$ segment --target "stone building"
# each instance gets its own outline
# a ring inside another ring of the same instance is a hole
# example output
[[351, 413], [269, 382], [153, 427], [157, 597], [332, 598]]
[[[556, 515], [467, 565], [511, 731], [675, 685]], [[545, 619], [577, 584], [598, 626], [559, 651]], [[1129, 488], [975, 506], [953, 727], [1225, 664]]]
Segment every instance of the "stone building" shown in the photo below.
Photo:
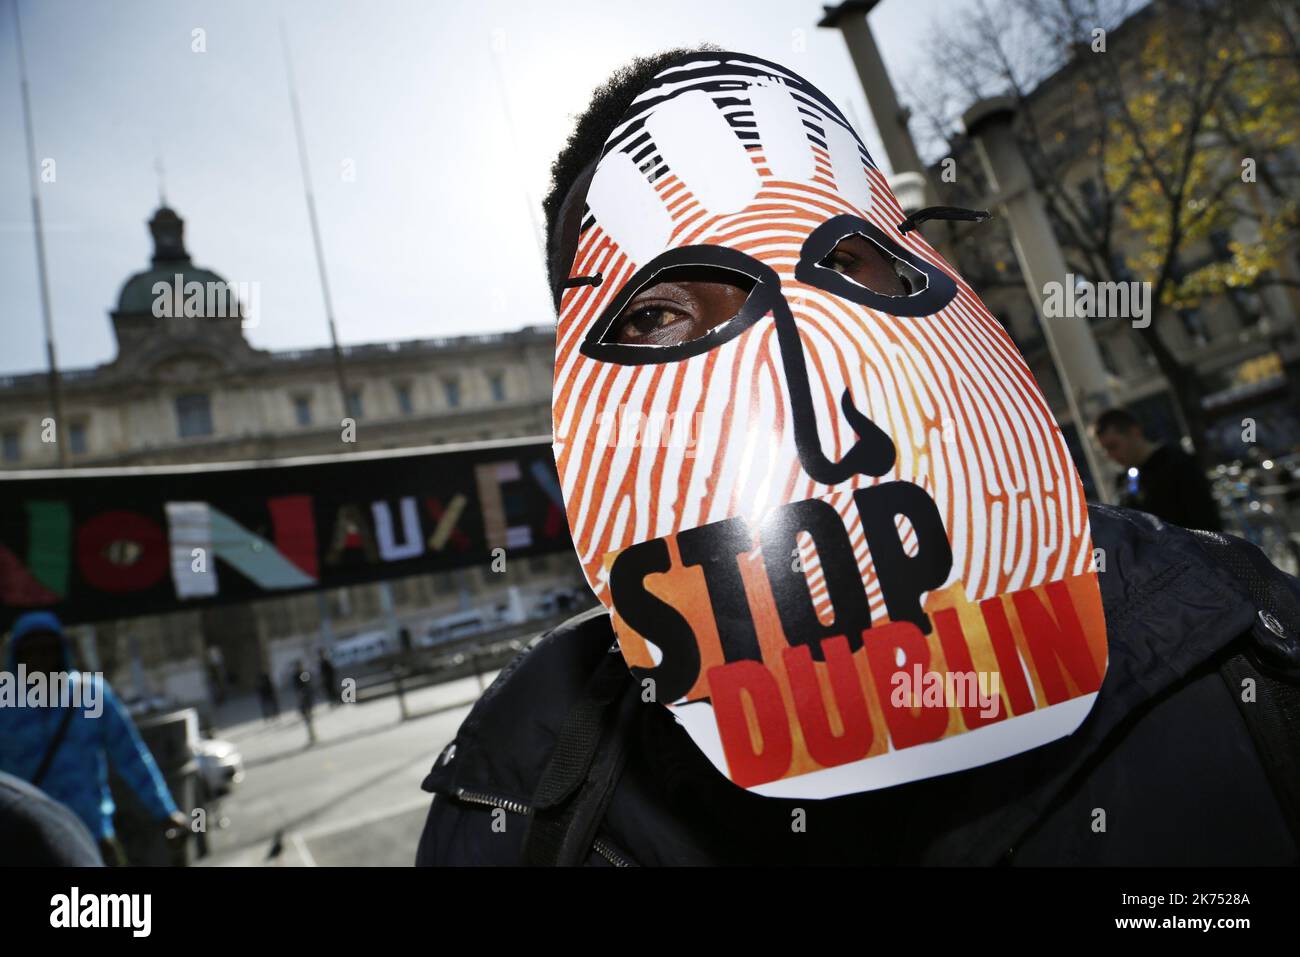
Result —
[[[1193, 308], [1175, 309], [1154, 304], [1153, 329], [1183, 365], [1193, 367], [1202, 387], [1210, 450], [1219, 462], [1300, 450], [1300, 282], [1300, 247], [1293, 242], [1272, 274], [1276, 283], [1205, 298]], [[1024, 96], [1013, 128], [1019, 137], [1037, 144], [1036, 170], [1050, 169], [1078, 210], [1100, 217], [1100, 166], [1096, 153], [1101, 125], [1108, 122], [1085, 92], [1094, 53], [1084, 48]], [[959, 224], [947, 245], [963, 275], [1006, 328], [1028, 362], [1079, 458], [1079, 424], [1072, 422], [1034, 303], [1026, 290], [1007, 225], [997, 217], [980, 225]], [[1132, 409], [1158, 438], [1176, 439], [1184, 432], [1151, 349], [1126, 320], [1069, 320], [1089, 321], [1116, 400]], [[995, 192], [984, 178], [975, 142], [959, 134], [949, 142], [950, 155], [933, 165], [929, 176], [946, 204], [983, 208]], [[1130, 17], [1107, 37], [1106, 68], [1129, 72], [1141, 66], [1143, 45], [1153, 31], [1172, 29], [1160, 4], [1151, 4]], [[1178, 265], [1183, 273], [1230, 258], [1230, 242], [1255, 240], [1255, 221], [1245, 217], [1184, 250]], [[1070, 245], [1069, 231], [1053, 223], [1075, 282], [1151, 278], [1132, 275], [1124, 262], [1136, 238], [1116, 227], [1111, 277], [1088, 275], [1085, 255]], [[1258, 42], [1262, 32], [1276, 28], [1260, 4], [1246, 4], [1240, 32]], [[1293, 147], [1279, 172], [1296, 185], [1295, 171], [1300, 169], [1300, 149]], [[1253, 450], [1242, 445], [1242, 421], [1248, 419], [1258, 423], [1258, 443]]]
[[[63, 371], [64, 422], [51, 437], [68, 444], [69, 467], [108, 467], [270, 459], [529, 436], [549, 437], [553, 326], [541, 325], [510, 332], [348, 346], [341, 348], [347, 410], [331, 348], [270, 352], [250, 345], [243, 328], [254, 317], [241, 300], [247, 293], [193, 262], [184, 244], [182, 218], [164, 206], [148, 221], [155, 245], [151, 265], [125, 281], [111, 315], [118, 354], [103, 366]], [[321, 642], [384, 628], [394, 620], [417, 629], [432, 618], [464, 608], [504, 601], [508, 585], [517, 585], [527, 601], [582, 582], [576, 559], [568, 554], [517, 560], [504, 575], [477, 568], [202, 610], [108, 622], [76, 629], [84, 656], [128, 688], [185, 702], [203, 701], [217, 683], [248, 691], [265, 668], [278, 678], [294, 657], [312, 655]], [[56, 469], [59, 457], [43, 421], [50, 415], [48, 376], [44, 372], [0, 377], [0, 469]], [[344, 418], [355, 421], [355, 442], [342, 441]], [[204, 293], [190, 302], [188, 289]]]

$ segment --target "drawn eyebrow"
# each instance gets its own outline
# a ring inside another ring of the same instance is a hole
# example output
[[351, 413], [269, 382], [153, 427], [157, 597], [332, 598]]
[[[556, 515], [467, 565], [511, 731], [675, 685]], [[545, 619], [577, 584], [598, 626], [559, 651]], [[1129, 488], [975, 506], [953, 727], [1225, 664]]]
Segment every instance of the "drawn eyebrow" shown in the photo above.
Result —
[[603, 272], [597, 272], [588, 276], [576, 277], [566, 280], [561, 286], [562, 289], [574, 288], [589, 285], [595, 287], [599, 287], [603, 282]]

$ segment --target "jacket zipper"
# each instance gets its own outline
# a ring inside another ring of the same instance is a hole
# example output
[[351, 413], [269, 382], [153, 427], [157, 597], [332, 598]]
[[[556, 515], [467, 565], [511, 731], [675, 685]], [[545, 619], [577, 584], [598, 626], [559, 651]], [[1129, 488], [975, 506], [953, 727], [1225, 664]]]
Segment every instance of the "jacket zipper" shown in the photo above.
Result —
[[529, 815], [533, 812], [530, 807], [515, 801], [479, 792], [469, 791], [463, 788], [458, 788], [456, 794], [457, 799], [465, 802], [494, 807], [500, 807], [510, 812], [522, 815]]
[[[522, 815], [529, 815], [533, 812], [530, 807], [518, 802], [480, 792], [470, 791], [459, 787], [456, 792], [457, 799], [465, 802], [494, 807], [501, 807], [510, 812]], [[615, 851], [602, 840], [596, 839], [593, 843], [593, 850], [615, 867], [632, 867], [633, 863]]]
[[593, 843], [593, 850], [615, 867], [629, 867], [634, 866], [632, 862], [618, 854], [610, 846], [600, 839], [596, 839]]

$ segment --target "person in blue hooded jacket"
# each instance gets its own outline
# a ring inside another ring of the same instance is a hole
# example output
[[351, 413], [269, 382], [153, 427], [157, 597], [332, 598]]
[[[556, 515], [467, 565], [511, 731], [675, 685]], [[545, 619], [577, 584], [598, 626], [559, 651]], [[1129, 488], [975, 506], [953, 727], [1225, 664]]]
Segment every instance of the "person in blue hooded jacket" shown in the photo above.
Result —
[[114, 804], [108, 781], [108, 761], [149, 812], [168, 830], [186, 827], [186, 819], [177, 808], [157, 765], [119, 698], [101, 675], [75, 670], [69, 645], [58, 617], [48, 611], [24, 613], [14, 624], [6, 664], [13, 699], [0, 708], [0, 770], [38, 786], [46, 795], [70, 808], [97, 839], [107, 862], [125, 863], [113, 824]]

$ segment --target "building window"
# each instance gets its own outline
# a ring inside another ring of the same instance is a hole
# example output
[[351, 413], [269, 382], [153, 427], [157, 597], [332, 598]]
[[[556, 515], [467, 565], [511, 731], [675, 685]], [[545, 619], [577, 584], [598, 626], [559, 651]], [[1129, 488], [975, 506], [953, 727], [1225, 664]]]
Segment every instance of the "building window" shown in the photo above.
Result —
[[397, 402], [399, 410], [402, 415], [409, 415], [413, 413], [413, 405], [410, 386], [407, 384], [399, 384], [395, 386]]
[[451, 407], [458, 407], [460, 403], [460, 384], [458, 380], [454, 379], [448, 379], [444, 381], [444, 387], [447, 404]]
[[1209, 234], [1208, 241], [1216, 261], [1225, 262], [1233, 259], [1233, 252], [1231, 246], [1232, 238], [1229, 231], [1222, 229], [1216, 229]]
[[202, 393], [178, 395], [175, 400], [179, 437], [184, 438], [207, 436], [213, 433], [213, 427], [209, 396]]
[[492, 400], [495, 402], [502, 402], [506, 400], [505, 378], [503, 373], [499, 372], [494, 372], [489, 375], [489, 383]]
[[1116, 362], [1111, 344], [1107, 341], [1098, 337], [1097, 342], [1099, 357], [1106, 372], [1112, 376], [1119, 377], [1120, 373]]
[[276, 637], [285, 637], [293, 634], [292, 599], [275, 599], [259, 604], [263, 622], [269, 636]]
[[69, 432], [70, 452], [75, 455], [82, 455], [86, 453], [88, 448], [87, 439], [87, 431], [85, 423], [81, 422], [75, 422], [70, 425]]
[[1096, 182], [1089, 177], [1080, 183], [1080, 193], [1085, 208], [1092, 223], [1100, 223], [1104, 214], [1104, 204]]
[[361, 389], [349, 389], [347, 395], [348, 416], [354, 419], [361, 419], [363, 416], [363, 403]]
[[311, 399], [309, 395], [301, 394], [293, 397], [295, 420], [298, 426], [308, 426], [312, 424], [312, 414]]
[[1210, 338], [1206, 324], [1200, 313], [1199, 309], [1193, 307], [1175, 310], [1189, 339], [1198, 347], [1202, 347], [1208, 344]]
[[3, 460], [7, 462], [15, 462], [21, 460], [21, 438], [20, 433], [16, 430], [7, 430], [3, 432], [2, 440], [3, 448]]
[[358, 617], [369, 620], [379, 616], [381, 609], [381, 604], [379, 596], [379, 585], [363, 585], [361, 586], [354, 586], [353, 590]]
[[331, 618], [350, 618], [352, 613], [351, 599], [347, 588], [338, 588], [329, 594], [329, 613]]

